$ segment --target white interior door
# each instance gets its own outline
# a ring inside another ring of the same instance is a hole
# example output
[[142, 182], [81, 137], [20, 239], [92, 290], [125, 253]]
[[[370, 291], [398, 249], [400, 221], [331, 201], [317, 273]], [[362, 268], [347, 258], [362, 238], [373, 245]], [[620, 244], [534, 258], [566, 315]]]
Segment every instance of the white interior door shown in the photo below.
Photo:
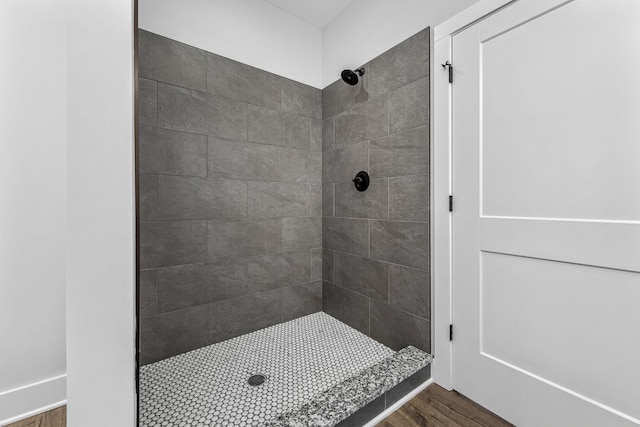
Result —
[[640, 424], [640, 0], [521, 0], [455, 35], [452, 41], [454, 75], [453, 90], [453, 312], [454, 326], [452, 383], [455, 389], [519, 426], [611, 426]]

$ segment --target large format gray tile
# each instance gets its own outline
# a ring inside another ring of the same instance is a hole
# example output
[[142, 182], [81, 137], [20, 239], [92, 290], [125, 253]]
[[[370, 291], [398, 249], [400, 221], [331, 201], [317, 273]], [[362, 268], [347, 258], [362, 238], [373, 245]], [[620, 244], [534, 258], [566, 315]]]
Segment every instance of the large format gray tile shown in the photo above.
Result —
[[341, 146], [352, 143], [378, 138], [389, 134], [388, 108], [386, 96], [376, 98], [372, 98], [365, 104], [356, 107], [335, 117], [335, 146]]
[[322, 151], [326, 151], [334, 148], [335, 134], [335, 119], [332, 117], [322, 122]]
[[310, 127], [311, 123], [309, 118], [289, 113], [276, 111], [271, 109], [250, 105], [248, 107], [248, 140], [252, 142], [282, 146], [306, 150], [310, 150], [310, 140], [311, 134]]
[[320, 89], [314, 88], [295, 81], [283, 78], [281, 81], [281, 110], [286, 112], [293, 113], [316, 119], [321, 119], [322, 113], [322, 93]]
[[157, 274], [157, 270], [143, 270], [140, 273], [139, 281], [140, 279], [139, 292], [140, 292], [139, 307], [140, 318], [142, 319], [153, 316], [158, 314], [158, 297]]
[[366, 258], [346, 254], [337, 252], [335, 255], [335, 284], [361, 294], [380, 301], [387, 302], [389, 293], [388, 282], [388, 264]]
[[258, 106], [248, 105], [248, 141], [283, 146], [282, 133], [281, 113], [275, 110]]
[[423, 269], [427, 269], [429, 265], [429, 226], [425, 223], [404, 222], [396, 221], [371, 221], [370, 243], [371, 247], [371, 258], [413, 267]]
[[368, 256], [369, 248], [369, 221], [361, 219], [354, 219], [331, 217], [323, 217], [323, 223], [322, 234], [323, 248], [332, 249], [351, 254], [363, 256]]
[[323, 311], [359, 331], [365, 334], [369, 335], [369, 298], [355, 293], [348, 290], [331, 284], [323, 281], [322, 298]]
[[335, 283], [334, 277], [335, 263], [334, 259], [335, 255], [335, 251], [324, 248], [322, 250], [322, 279], [330, 283]]
[[173, 355], [179, 354], [199, 348], [204, 347], [207, 343], [206, 329], [207, 323], [207, 313], [206, 306], [198, 306], [186, 309], [160, 315], [163, 319], [164, 338], [167, 340], [169, 352]]
[[430, 352], [430, 324], [428, 320], [420, 318], [394, 308], [386, 304], [371, 300], [370, 308], [371, 336], [372, 338], [396, 351], [410, 345], [414, 346], [426, 352]]
[[429, 76], [429, 28], [423, 30], [387, 51], [371, 61], [369, 65], [369, 91], [372, 96], [378, 96], [417, 80]]
[[308, 166], [309, 170], [308, 181], [309, 183], [313, 184], [322, 185], [322, 174], [323, 162], [322, 164], [323, 153], [319, 152], [310, 152], [308, 158]]
[[396, 134], [375, 140], [370, 142], [371, 168], [370, 172], [372, 177], [387, 177], [409, 175], [429, 174], [429, 128], [425, 126], [419, 128]]
[[427, 77], [395, 90], [389, 94], [389, 133], [395, 133], [429, 124], [429, 83]]
[[389, 179], [389, 218], [396, 220], [429, 222], [429, 177], [425, 175], [421, 176], [396, 177]]
[[141, 126], [139, 136], [139, 172], [169, 175], [177, 175], [205, 177], [207, 173], [207, 136], [201, 135]]
[[267, 327], [272, 326], [282, 321], [282, 300], [283, 290], [279, 289], [254, 294], [231, 300], [227, 300], [207, 305], [208, 315], [208, 343], [212, 344]]
[[162, 325], [157, 315], [149, 318], [140, 318], [140, 325], [139, 352], [140, 365], [142, 366], [159, 361], [169, 356], [166, 354], [165, 350], [166, 344], [162, 332]]
[[281, 78], [273, 74], [215, 54], [207, 53], [207, 92], [234, 100], [279, 110], [281, 101], [280, 94]]
[[234, 219], [247, 217], [247, 185], [244, 181], [174, 176], [158, 176], [158, 203], [157, 214], [160, 219]]
[[143, 78], [138, 78], [138, 94], [139, 122], [140, 126], [150, 126], [154, 127], [158, 126], [158, 120], [157, 116], [158, 106], [158, 97], [157, 82], [155, 81]]
[[279, 254], [267, 255], [252, 257], [247, 260], [248, 278], [250, 288], [252, 292], [269, 290], [287, 286], [310, 282], [310, 251], [294, 251]]
[[334, 216], [334, 188], [335, 184], [331, 184], [325, 183], [322, 188], [322, 216]]
[[236, 221], [207, 221], [208, 256], [210, 260], [219, 260], [253, 256], [280, 252], [282, 248], [282, 219], [247, 219]]
[[322, 281], [316, 281], [310, 283], [299, 285], [291, 286], [283, 289], [283, 300], [282, 304], [283, 312], [283, 316], [282, 321], [287, 321], [321, 311], [322, 311]]
[[322, 184], [322, 153], [283, 147], [236, 141], [218, 138], [210, 137], [208, 158], [209, 172], [209, 177], [214, 177], [230, 179], [245, 179], [259, 181], [279, 181], [316, 184]]
[[311, 249], [311, 281], [322, 280], [323, 270], [323, 250], [320, 248]]
[[322, 153], [289, 148], [282, 148], [280, 152], [281, 154], [281, 180], [289, 182], [294, 182], [316, 184], [322, 184]]
[[389, 207], [388, 203], [389, 197], [389, 188], [387, 179], [371, 179], [369, 188], [363, 192], [358, 191], [352, 182], [335, 184], [335, 216], [340, 217], [374, 218], [379, 219], [388, 219]]
[[311, 151], [323, 151], [322, 124], [322, 120], [310, 119], [311, 135], [311, 148], [310, 146]]
[[141, 268], [150, 268], [204, 262], [207, 257], [206, 221], [163, 221], [159, 222], [140, 222], [140, 260]]
[[360, 78], [358, 84], [351, 86], [342, 81], [340, 75], [336, 76], [337, 80], [322, 90], [322, 106], [323, 120], [327, 119], [352, 108], [357, 105], [364, 104], [369, 100], [368, 85], [369, 76], [368, 64], [364, 66], [365, 70], [365, 74]]
[[206, 91], [206, 52], [183, 43], [142, 30], [138, 30], [138, 63], [140, 76], [168, 83], [182, 87]]
[[282, 218], [282, 250], [309, 249], [316, 248], [322, 246], [322, 218], [316, 217], [305, 217], [301, 218]]
[[430, 278], [428, 272], [411, 268], [395, 265], [390, 265], [389, 270], [389, 302], [392, 306], [408, 312], [426, 319], [430, 319]]
[[[293, 114], [287, 113], [280, 113], [281, 117], [282, 141], [284, 146], [304, 150], [311, 150], [311, 119]], [[317, 152], [321, 150], [313, 150]]]
[[318, 185], [310, 184], [309, 187], [310, 209], [310, 215], [314, 217], [321, 217], [323, 214], [323, 197], [322, 186]]
[[161, 83], [158, 83], [158, 126], [163, 128], [234, 139], [247, 140], [247, 105], [223, 97], [188, 89], [181, 88]]
[[141, 320], [141, 339], [140, 352], [141, 364], [147, 364], [202, 347], [207, 345], [207, 313], [206, 306], [198, 306], [159, 315]]
[[324, 152], [322, 158], [322, 173], [323, 183], [344, 182], [351, 182], [357, 173], [362, 170], [368, 171], [368, 154], [369, 142], [361, 142], [330, 150]]
[[138, 197], [140, 212], [140, 220], [145, 221], [154, 220], [157, 216], [157, 181], [158, 175], [139, 174], [138, 176], [139, 182]]
[[224, 261], [224, 262], [205, 264], [195, 264], [169, 267], [158, 269], [158, 282], [159, 308], [160, 312], [166, 312], [242, 296], [247, 294], [247, 269], [245, 261]]
[[310, 202], [309, 185], [305, 184], [274, 182], [263, 182], [251, 181], [248, 183], [249, 213], [249, 217], [272, 217], [295, 216], [308, 216], [310, 211]]
[[229, 179], [243, 179], [261, 181], [280, 181], [282, 176], [281, 168], [282, 162], [281, 148], [273, 146], [209, 137], [208, 162], [208, 176]]

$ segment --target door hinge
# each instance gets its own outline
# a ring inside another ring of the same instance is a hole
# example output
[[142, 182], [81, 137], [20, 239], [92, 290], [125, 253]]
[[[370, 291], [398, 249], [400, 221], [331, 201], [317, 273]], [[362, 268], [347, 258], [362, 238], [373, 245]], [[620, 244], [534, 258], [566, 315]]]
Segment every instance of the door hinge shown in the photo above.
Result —
[[442, 64], [441, 64], [443, 68], [448, 68], [448, 73], [449, 83], [453, 83], [453, 67], [449, 60], [447, 60], [446, 63]]
[[453, 212], [453, 196], [451, 195], [449, 195], [449, 212]]
[[449, 329], [449, 333], [450, 341], [454, 340], [453, 339], [453, 326], [454, 325], [450, 324]]

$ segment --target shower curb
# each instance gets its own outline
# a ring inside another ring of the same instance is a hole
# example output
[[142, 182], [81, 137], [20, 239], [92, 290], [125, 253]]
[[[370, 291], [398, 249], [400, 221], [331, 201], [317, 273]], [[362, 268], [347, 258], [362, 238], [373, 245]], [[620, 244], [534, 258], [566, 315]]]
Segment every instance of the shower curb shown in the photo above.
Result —
[[280, 415], [263, 425], [266, 427], [332, 427], [344, 420], [391, 389], [430, 364], [433, 359], [432, 355], [409, 345], [389, 357], [329, 389], [315, 397], [312, 402], [307, 403], [295, 410]]

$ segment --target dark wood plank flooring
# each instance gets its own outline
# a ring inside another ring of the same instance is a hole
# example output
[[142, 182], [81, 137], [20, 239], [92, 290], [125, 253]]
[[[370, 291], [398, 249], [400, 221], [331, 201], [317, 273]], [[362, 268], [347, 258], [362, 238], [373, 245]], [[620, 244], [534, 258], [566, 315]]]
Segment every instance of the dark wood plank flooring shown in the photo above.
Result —
[[[467, 426], [472, 427], [511, 427], [512, 425], [469, 399], [454, 391], [450, 392], [437, 385], [433, 384], [380, 423], [379, 427], [420, 427], [424, 426], [447, 427]], [[9, 425], [6, 427], [66, 427], [66, 406], [55, 409]]]
[[428, 426], [447, 427], [462, 426], [477, 427], [481, 426], [492, 427], [506, 427], [512, 425], [464, 396], [454, 391], [450, 392], [437, 385], [433, 384], [419, 394], [379, 424], [380, 427], [399, 427]]
[[11, 424], [5, 427], [66, 427], [66, 406], [65, 406], [43, 413], [39, 414], [24, 420], [19, 421]]

